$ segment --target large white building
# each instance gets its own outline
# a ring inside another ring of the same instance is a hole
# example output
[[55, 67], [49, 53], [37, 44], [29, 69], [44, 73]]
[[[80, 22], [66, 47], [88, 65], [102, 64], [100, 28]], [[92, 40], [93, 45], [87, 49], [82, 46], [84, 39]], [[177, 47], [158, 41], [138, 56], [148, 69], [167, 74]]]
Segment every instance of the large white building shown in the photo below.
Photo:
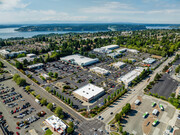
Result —
[[73, 94], [75, 97], [83, 101], [89, 102], [93, 100], [95, 100], [103, 95], [104, 95], [105, 92], [103, 88], [95, 86], [95, 85], [89, 83], [89, 84], [86, 85], [74, 91]]
[[105, 46], [100, 48], [96, 48], [92, 51], [102, 53], [107, 53], [108, 54], [112, 52], [112, 50], [119, 48], [119, 46], [117, 45], [107, 45], [109, 46]]
[[100, 60], [98, 58], [94, 59], [79, 55], [80, 54], [74, 54], [76, 55], [71, 55], [64, 57], [60, 58], [61, 60], [75, 65], [86, 66], [91, 65], [98, 62]]
[[138, 54], [140, 52], [138, 50], [132, 49], [127, 49], [128, 52], [134, 53]]
[[2, 49], [4, 50], [0, 50], [0, 55], [4, 57], [5, 58], [9, 58], [16, 57], [20, 54], [25, 53], [27, 52], [25, 51], [12, 52], [9, 50]]
[[27, 56], [26, 57], [18, 58], [17, 57], [17, 61], [21, 62], [22, 63], [25, 59], [29, 62], [34, 60], [35, 57], [36, 59], [36, 54], [27, 54]]
[[122, 49], [117, 49], [116, 52], [121, 53], [123, 53], [127, 51], [127, 48], [120, 48]]
[[100, 47], [106, 50], [113, 50], [119, 48], [119, 45], [107, 45], [109, 46]]
[[39, 69], [43, 67], [45, 65], [43, 63], [40, 63], [36, 64], [27, 66], [28, 69]]
[[123, 62], [119, 62], [121, 61], [115, 63], [112, 65], [116, 68], [123, 68], [126, 64]]
[[156, 60], [152, 58], [148, 58], [142, 61], [144, 62], [142, 63], [151, 64], [153, 63], [156, 62]]
[[93, 67], [89, 69], [91, 70], [90, 71], [94, 72], [98, 74], [105, 75], [107, 75], [111, 72], [103, 68], [97, 67]]
[[112, 57], [110, 58], [115, 58], [121, 55], [121, 53], [118, 53], [115, 52], [107, 54], [107, 56]]
[[125, 75], [119, 78], [118, 79], [119, 82], [123, 82], [126, 86], [129, 86], [133, 80], [141, 74], [141, 72], [146, 68], [141, 67], [137, 67], [137, 68], [133, 70]]
[[46, 121], [46, 122], [53, 130], [61, 135], [65, 134], [63, 135], [65, 135], [66, 130], [67, 126], [62, 120], [57, 117], [53, 115], [44, 120]]

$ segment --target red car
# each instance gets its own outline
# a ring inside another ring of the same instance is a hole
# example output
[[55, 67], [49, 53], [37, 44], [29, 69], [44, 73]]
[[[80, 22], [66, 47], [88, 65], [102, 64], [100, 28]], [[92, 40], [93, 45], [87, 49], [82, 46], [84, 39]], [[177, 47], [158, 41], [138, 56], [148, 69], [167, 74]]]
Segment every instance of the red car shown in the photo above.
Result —
[[16, 132], [16, 135], [20, 135], [19, 132]]
[[15, 128], [20, 130], [20, 127], [17, 127]]

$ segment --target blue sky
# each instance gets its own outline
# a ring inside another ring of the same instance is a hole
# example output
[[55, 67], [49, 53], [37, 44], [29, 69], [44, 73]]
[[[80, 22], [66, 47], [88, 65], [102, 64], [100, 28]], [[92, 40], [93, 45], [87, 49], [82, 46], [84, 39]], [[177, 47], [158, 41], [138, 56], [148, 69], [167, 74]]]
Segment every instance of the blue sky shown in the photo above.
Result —
[[0, 24], [30, 23], [59, 23], [88, 22], [122, 22], [145, 23], [175, 23], [180, 24], [180, 0], [0, 0]]

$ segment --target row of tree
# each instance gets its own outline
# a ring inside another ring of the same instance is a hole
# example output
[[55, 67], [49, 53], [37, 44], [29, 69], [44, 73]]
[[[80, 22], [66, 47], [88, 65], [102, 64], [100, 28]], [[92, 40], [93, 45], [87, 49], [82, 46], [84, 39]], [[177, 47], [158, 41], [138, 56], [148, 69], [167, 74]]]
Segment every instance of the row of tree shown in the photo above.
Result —
[[149, 68], [149, 66], [147, 70], [144, 69], [139, 76], [134, 79], [131, 83], [132, 86], [134, 86], [138, 84], [140, 82], [145, 78], [149, 76], [148, 75], [152, 72], [151, 71]]

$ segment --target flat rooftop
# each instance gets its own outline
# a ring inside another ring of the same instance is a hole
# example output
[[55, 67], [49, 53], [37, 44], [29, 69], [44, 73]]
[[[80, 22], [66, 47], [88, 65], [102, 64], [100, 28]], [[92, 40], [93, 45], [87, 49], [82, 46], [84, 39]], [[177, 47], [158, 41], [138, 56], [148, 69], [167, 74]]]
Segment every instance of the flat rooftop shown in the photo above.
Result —
[[89, 70], [91, 70], [97, 73], [104, 74], [109, 74], [111, 72], [103, 68], [97, 67], [93, 67]]
[[34, 68], [45, 65], [42, 63], [37, 63], [39, 64], [36, 64], [32, 65], [26, 67], [28, 68]]
[[109, 49], [114, 49], [119, 48], [119, 45], [109, 45], [107, 46], [102, 47], [100, 48]]
[[152, 58], [148, 58], [144, 60], [143, 59], [143, 63], [151, 64], [155, 62], [156, 60]]
[[89, 83], [89, 84], [86, 85], [74, 91], [74, 93], [75, 93], [87, 99], [90, 99], [95, 96], [101, 93], [102, 92], [104, 92], [104, 89], [102, 88]]
[[66, 128], [67, 127], [65, 123], [59, 118], [53, 115], [49, 117], [45, 120], [49, 123], [47, 124], [51, 124], [49, 125], [57, 130], [60, 128], [60, 130], [63, 130], [63, 132]]
[[95, 59], [90, 58], [77, 54], [73, 55], [70, 55], [65, 57], [59, 58], [62, 60], [68, 62], [72, 62], [70, 63], [81, 65], [81, 66], [85, 65], [89, 65], [95, 63], [99, 61], [97, 58]]
[[116, 67], [121, 67], [125, 65], [127, 65], [123, 62], [119, 62], [121, 61], [114, 63], [113, 66]]
[[138, 76], [139, 76], [144, 69], [143, 67], [137, 67], [137, 68], [133, 70], [125, 75], [117, 79], [121, 81], [122, 81], [127, 84], [128, 84], [132, 81]]

